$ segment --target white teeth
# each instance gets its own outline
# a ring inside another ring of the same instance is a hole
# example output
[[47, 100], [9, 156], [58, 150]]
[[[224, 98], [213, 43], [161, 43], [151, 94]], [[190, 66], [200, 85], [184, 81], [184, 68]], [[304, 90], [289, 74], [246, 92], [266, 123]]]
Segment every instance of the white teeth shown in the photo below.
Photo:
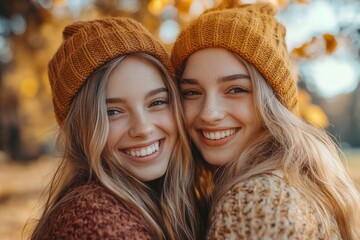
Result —
[[159, 151], [159, 141], [149, 146], [141, 148], [133, 149], [127, 149], [125, 152], [125, 153], [134, 157], [144, 157], [153, 154], [155, 152]]
[[152, 153], [153, 152], [151, 147], [148, 147], [146, 150], [146, 154], [148, 155]]
[[220, 139], [221, 135], [221, 133], [220, 132], [216, 132], [215, 137], [216, 139]]
[[202, 131], [203, 136], [208, 139], [213, 140], [218, 140], [229, 136], [235, 133], [237, 131], [233, 129], [231, 130], [222, 131], [212, 132], [208, 132]]

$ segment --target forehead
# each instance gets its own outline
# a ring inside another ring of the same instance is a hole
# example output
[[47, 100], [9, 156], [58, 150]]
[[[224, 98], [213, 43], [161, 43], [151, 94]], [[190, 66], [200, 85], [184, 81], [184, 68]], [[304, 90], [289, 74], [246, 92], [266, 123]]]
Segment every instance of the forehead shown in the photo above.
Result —
[[207, 48], [198, 51], [190, 55], [187, 61], [186, 65], [183, 72], [182, 78], [208, 78], [221, 77], [224, 75], [229, 74], [248, 73], [247, 69], [241, 61], [236, 57], [234, 53], [222, 48]]
[[155, 88], [164, 87], [165, 85], [160, 69], [153, 63], [149, 60], [141, 57], [135, 56], [128, 56], [117, 65], [113, 70], [109, 76], [107, 87], [107, 96], [110, 97], [113, 95], [119, 96], [118, 95], [138, 94], [145, 93]]

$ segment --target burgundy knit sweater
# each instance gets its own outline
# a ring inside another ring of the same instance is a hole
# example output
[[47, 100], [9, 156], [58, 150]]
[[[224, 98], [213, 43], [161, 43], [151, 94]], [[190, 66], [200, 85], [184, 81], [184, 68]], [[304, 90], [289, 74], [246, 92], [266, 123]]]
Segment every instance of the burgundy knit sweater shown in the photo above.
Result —
[[49, 221], [42, 239], [130, 239], [146, 240], [155, 238], [149, 231], [149, 226], [139, 213], [132, 211], [127, 208], [104, 187], [93, 183], [89, 183], [72, 189], [67, 195], [76, 193], [76, 197], [70, 201], [63, 204], [56, 209]]

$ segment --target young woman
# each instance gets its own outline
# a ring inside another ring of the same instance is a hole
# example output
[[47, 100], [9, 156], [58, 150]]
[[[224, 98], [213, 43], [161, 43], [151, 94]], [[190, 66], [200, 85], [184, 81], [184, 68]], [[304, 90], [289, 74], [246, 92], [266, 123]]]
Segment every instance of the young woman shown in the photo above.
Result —
[[215, 167], [213, 199], [207, 239], [360, 239], [360, 199], [359, 194], [340, 162], [338, 147], [325, 132], [306, 123], [296, 115], [297, 99], [296, 83], [292, 77], [290, 63], [285, 42], [285, 29], [274, 17], [276, 12], [272, 4], [264, 4], [241, 5], [235, 8], [227, 9], [225, 5], [202, 14], [181, 32], [173, 48], [171, 59], [179, 77], [178, 82], [182, 96], [185, 116], [197, 159]]
[[52, 92], [55, 113], [59, 126], [59, 144], [64, 154], [63, 159], [48, 189], [48, 197], [44, 211], [32, 235], [31, 239], [194, 239], [196, 226], [191, 183], [193, 182], [193, 165], [183, 126], [181, 108], [174, 84], [168, 55], [163, 47], [140, 23], [128, 18], [107, 18], [90, 21], [77, 22], [66, 27], [63, 33], [63, 43], [49, 63], [49, 76]]

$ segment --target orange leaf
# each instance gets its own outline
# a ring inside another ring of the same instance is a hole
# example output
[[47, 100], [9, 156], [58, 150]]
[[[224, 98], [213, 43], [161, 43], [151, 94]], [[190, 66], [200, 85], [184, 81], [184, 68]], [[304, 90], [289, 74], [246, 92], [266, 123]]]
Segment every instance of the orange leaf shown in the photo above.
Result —
[[301, 57], [306, 57], [306, 58], [310, 57], [309, 52], [308, 54], [308, 49], [312, 44], [316, 43], [317, 39], [316, 37], [313, 37], [310, 41], [303, 43], [303, 45], [297, 48], [294, 48], [292, 52], [294, 54]]
[[337, 46], [337, 42], [334, 36], [335, 35], [328, 34], [324, 34], [323, 37], [324, 40], [326, 45], [326, 52], [329, 54], [333, 53], [335, 50]]
[[309, 0], [297, 0], [298, 3], [303, 4], [307, 4], [311, 1]]

